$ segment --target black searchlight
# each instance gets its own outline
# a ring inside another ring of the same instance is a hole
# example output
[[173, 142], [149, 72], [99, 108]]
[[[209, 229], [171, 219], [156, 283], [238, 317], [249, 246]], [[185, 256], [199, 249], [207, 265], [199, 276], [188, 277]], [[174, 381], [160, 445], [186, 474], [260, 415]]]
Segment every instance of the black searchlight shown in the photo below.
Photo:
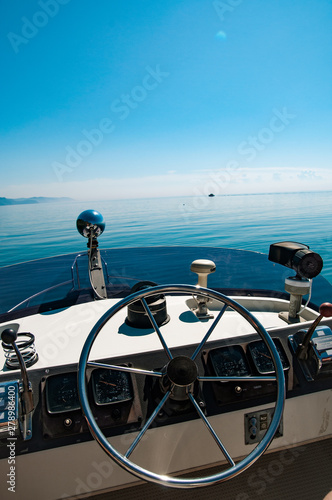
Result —
[[302, 278], [311, 279], [317, 276], [321, 272], [323, 265], [323, 261], [320, 255], [310, 250], [308, 246], [300, 243], [288, 241], [271, 244], [268, 259], [271, 261], [292, 269], [296, 272], [297, 276]]

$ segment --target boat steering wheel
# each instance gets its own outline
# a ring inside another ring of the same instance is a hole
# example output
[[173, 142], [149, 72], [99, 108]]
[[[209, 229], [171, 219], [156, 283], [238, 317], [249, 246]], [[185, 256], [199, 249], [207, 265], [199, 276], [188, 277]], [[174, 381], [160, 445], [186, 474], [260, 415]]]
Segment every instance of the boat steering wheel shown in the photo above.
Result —
[[[275, 345], [268, 333], [256, 318], [245, 308], [230, 298], [218, 292], [205, 288], [189, 285], [166, 285], [153, 287], [136, 292], [118, 302], [105, 313], [93, 327], [86, 340], [81, 353], [78, 370], [78, 388], [82, 409], [92, 435], [104, 450], [118, 465], [139, 478], [166, 486], [180, 488], [191, 488], [212, 485], [235, 477], [254, 463], [264, 452], [271, 442], [278, 428], [282, 415], [285, 397], [285, 385], [283, 368]], [[122, 454], [113, 447], [100, 429], [94, 417], [89, 404], [86, 380], [86, 368], [100, 366], [115, 370], [126, 371], [147, 376], [164, 377], [165, 372], [152, 371], [131, 367], [122, 367], [92, 362], [88, 360], [92, 346], [99, 333], [104, 326], [114, 315], [135, 301], [141, 301], [147, 315], [169, 359], [166, 369], [166, 373], [171, 382], [170, 386], [162, 399], [143, 426], [125, 454]], [[170, 396], [175, 387], [186, 387], [188, 398], [213, 437], [223, 456], [230, 465], [227, 469], [213, 475], [188, 479], [179, 477], [162, 475], [143, 468], [129, 459], [131, 454], [139, 443]], [[246, 380], [254, 381], [273, 380], [277, 382], [277, 397], [273, 417], [269, 427], [262, 439], [252, 451], [243, 459], [236, 463], [229, 454], [197, 402], [191, 390], [195, 382], [215, 382], [221, 380], [226, 381], [235, 380], [240, 382]], [[199, 375], [195, 360], [217, 325], [228, 306], [244, 317], [260, 336], [265, 343], [271, 355], [275, 370], [275, 375], [269, 376], [230, 377], [204, 376]], [[155, 295], [172, 295], [180, 293], [186, 295], [198, 295], [209, 299], [213, 299], [221, 303], [221, 308], [204, 337], [190, 358], [182, 356], [173, 357], [161, 332], [150, 310], [146, 299]]]

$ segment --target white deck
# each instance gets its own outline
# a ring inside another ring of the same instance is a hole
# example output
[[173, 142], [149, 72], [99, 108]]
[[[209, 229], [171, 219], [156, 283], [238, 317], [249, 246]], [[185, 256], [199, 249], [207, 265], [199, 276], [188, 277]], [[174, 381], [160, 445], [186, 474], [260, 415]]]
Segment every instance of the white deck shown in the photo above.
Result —
[[[114, 299], [108, 299], [103, 301], [96, 301], [73, 306], [61, 310], [48, 313], [33, 315], [0, 325], [0, 332], [9, 327], [18, 332], [32, 332], [35, 336], [35, 345], [40, 359], [32, 368], [46, 368], [68, 364], [77, 363], [86, 338], [98, 319], [118, 301]], [[125, 324], [126, 310], [125, 308], [107, 323], [98, 336], [91, 353], [90, 359], [100, 359], [110, 356], [114, 357], [146, 352], [161, 349], [161, 344], [157, 336], [152, 329], [146, 330], [135, 330]], [[160, 328], [169, 348], [191, 344], [198, 344], [202, 339], [214, 320], [199, 321], [191, 311], [192, 301], [186, 297], [170, 296], [167, 299], [167, 309], [171, 317], [170, 322]], [[267, 329], [285, 327], [286, 323], [278, 316], [278, 312], [287, 310], [288, 306], [287, 300], [275, 299], [233, 297], [252, 312], [262, 325]], [[251, 325], [235, 311], [228, 309], [211, 335], [210, 340], [226, 339], [256, 333]], [[314, 319], [318, 314], [311, 310], [306, 310], [304, 316], [308, 320]], [[211, 303], [210, 310], [215, 316], [220, 308], [220, 303]], [[5, 370], [3, 349], [0, 349], [0, 361], [1, 371]]]

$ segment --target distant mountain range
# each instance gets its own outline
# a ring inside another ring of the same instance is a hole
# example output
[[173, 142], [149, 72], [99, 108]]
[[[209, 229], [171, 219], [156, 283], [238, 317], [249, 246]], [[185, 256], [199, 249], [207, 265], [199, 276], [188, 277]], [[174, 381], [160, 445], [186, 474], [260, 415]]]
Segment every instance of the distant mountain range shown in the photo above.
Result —
[[21, 198], [13, 199], [2, 197], [0, 197], [0, 206], [3, 205], [8, 205], [29, 204], [36, 204], [45, 203], [60, 202], [73, 201], [72, 198], [66, 197], [41, 197]]

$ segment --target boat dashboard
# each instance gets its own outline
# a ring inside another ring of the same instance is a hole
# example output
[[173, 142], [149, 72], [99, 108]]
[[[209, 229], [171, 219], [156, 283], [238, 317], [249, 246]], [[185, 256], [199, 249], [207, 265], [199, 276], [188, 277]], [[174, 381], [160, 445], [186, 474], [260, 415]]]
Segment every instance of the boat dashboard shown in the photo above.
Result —
[[[8, 468], [8, 443], [15, 443], [15, 459], [22, 478], [25, 458], [39, 470], [45, 470], [45, 464], [49, 462], [71, 478], [72, 483], [66, 487], [62, 484], [57, 487], [55, 477], [48, 472], [45, 481], [38, 481], [37, 498], [48, 498], [49, 492], [49, 483], [53, 483], [52, 498], [60, 498], [64, 493], [70, 497], [82, 491], [78, 486], [77, 478], [84, 477], [81, 454], [88, 458], [87, 463], [104, 463], [102, 452], [91, 436], [89, 426], [82, 410], [77, 381], [80, 355], [89, 332], [111, 306], [119, 303], [121, 299], [78, 305], [46, 314], [30, 316], [2, 324], [0, 330], [15, 329], [19, 332], [34, 332], [38, 361], [27, 369], [34, 401], [32, 418], [24, 440], [19, 420], [20, 406], [19, 398], [21, 374], [19, 370], [3, 368], [0, 381], [1, 400], [0, 455], [2, 468]], [[264, 436], [273, 418], [277, 395], [277, 381], [268, 379], [275, 373], [273, 359], [265, 343], [249, 323], [229, 307], [196, 358], [196, 364], [202, 380], [193, 382], [192, 392], [198, 405], [219, 436], [231, 456], [237, 459], [251, 452]], [[153, 328], [138, 328], [128, 323], [128, 307], [108, 321], [101, 330], [90, 353], [91, 363], [86, 369], [86, 390], [91, 411], [98, 426], [108, 440], [125, 452], [163, 399], [169, 382], [163, 369], [168, 363], [167, 354]], [[299, 324], [287, 324], [279, 317], [286, 304], [283, 299], [236, 297], [268, 330], [279, 354], [285, 379], [286, 399], [284, 411], [269, 450], [274, 450], [331, 437], [332, 431], [330, 415], [332, 388], [332, 371], [330, 366], [309, 378], [293, 350], [291, 340], [299, 330]], [[225, 459], [205, 428], [195, 407], [180, 389], [172, 395], [156, 414], [150, 427], [133, 455], [139, 463], [160, 473], [192, 470], [216, 463], [224, 465]], [[211, 318], [198, 319], [192, 308], [193, 298], [176, 294], [167, 298], [167, 322], [159, 327], [174, 359], [189, 359], [204, 337], [220, 311], [218, 304], [210, 303]], [[120, 487], [133, 481], [133, 477], [116, 466], [121, 471], [102, 480], [103, 489]], [[325, 336], [327, 353], [331, 349], [332, 321], [325, 317], [318, 328], [319, 339]], [[308, 319], [301, 324], [301, 329], [308, 330], [317, 316], [317, 311], [308, 311]], [[63, 451], [70, 457], [70, 473], [66, 461], [62, 462]], [[16, 408], [15, 420], [9, 421], [10, 408]], [[160, 377], [151, 376], [151, 371], [164, 374]], [[210, 381], [208, 377], [224, 379]], [[11, 405], [13, 394], [17, 402]], [[75, 323], [70, 319], [74, 313]]]
[[[197, 361], [199, 372], [206, 376], [230, 378], [230, 381], [203, 382], [196, 392], [200, 405], [209, 416], [229, 413], [263, 405], [273, 405], [276, 398], [276, 381], [264, 381], [264, 375], [274, 374], [273, 361], [265, 343], [256, 333], [230, 338], [221, 338], [207, 343]], [[81, 408], [77, 384], [78, 363], [71, 363], [28, 370], [34, 396], [35, 411], [32, 420], [31, 438], [27, 441], [18, 439], [16, 449], [18, 453], [29, 453], [86, 441], [92, 439]], [[107, 436], [121, 435], [125, 432], [137, 432], [165, 394], [160, 380], [146, 375], [97, 367], [87, 370], [87, 386], [92, 408], [99, 426], [105, 430]], [[289, 344], [289, 337], [299, 329], [295, 326], [281, 327], [271, 330], [271, 335], [281, 359], [285, 377], [287, 400], [331, 389], [332, 371], [315, 380], [307, 380]], [[160, 371], [166, 363], [164, 349], [158, 349], [140, 353], [95, 359], [97, 363], [148, 370]], [[155, 425], [162, 426], [197, 418], [196, 411], [188, 400], [174, 399], [156, 416]], [[8, 370], [2, 373], [0, 385], [2, 420], [6, 420], [4, 409], [12, 392], [18, 397], [20, 372]], [[267, 428], [271, 415], [260, 422], [256, 429], [251, 417], [244, 414], [242, 438], [244, 445], [259, 441], [259, 433]], [[171, 349], [173, 357], [189, 356], [195, 351], [195, 343]], [[9, 436], [7, 423], [0, 429], [1, 444], [5, 443]], [[330, 334], [331, 321], [325, 322], [323, 327]], [[7, 450], [0, 447], [1, 458], [6, 458]], [[243, 382], [231, 381], [232, 377], [243, 377]], [[249, 380], [254, 377], [262, 376], [262, 382]], [[20, 431], [16, 420], [15, 435], [19, 437]]]

